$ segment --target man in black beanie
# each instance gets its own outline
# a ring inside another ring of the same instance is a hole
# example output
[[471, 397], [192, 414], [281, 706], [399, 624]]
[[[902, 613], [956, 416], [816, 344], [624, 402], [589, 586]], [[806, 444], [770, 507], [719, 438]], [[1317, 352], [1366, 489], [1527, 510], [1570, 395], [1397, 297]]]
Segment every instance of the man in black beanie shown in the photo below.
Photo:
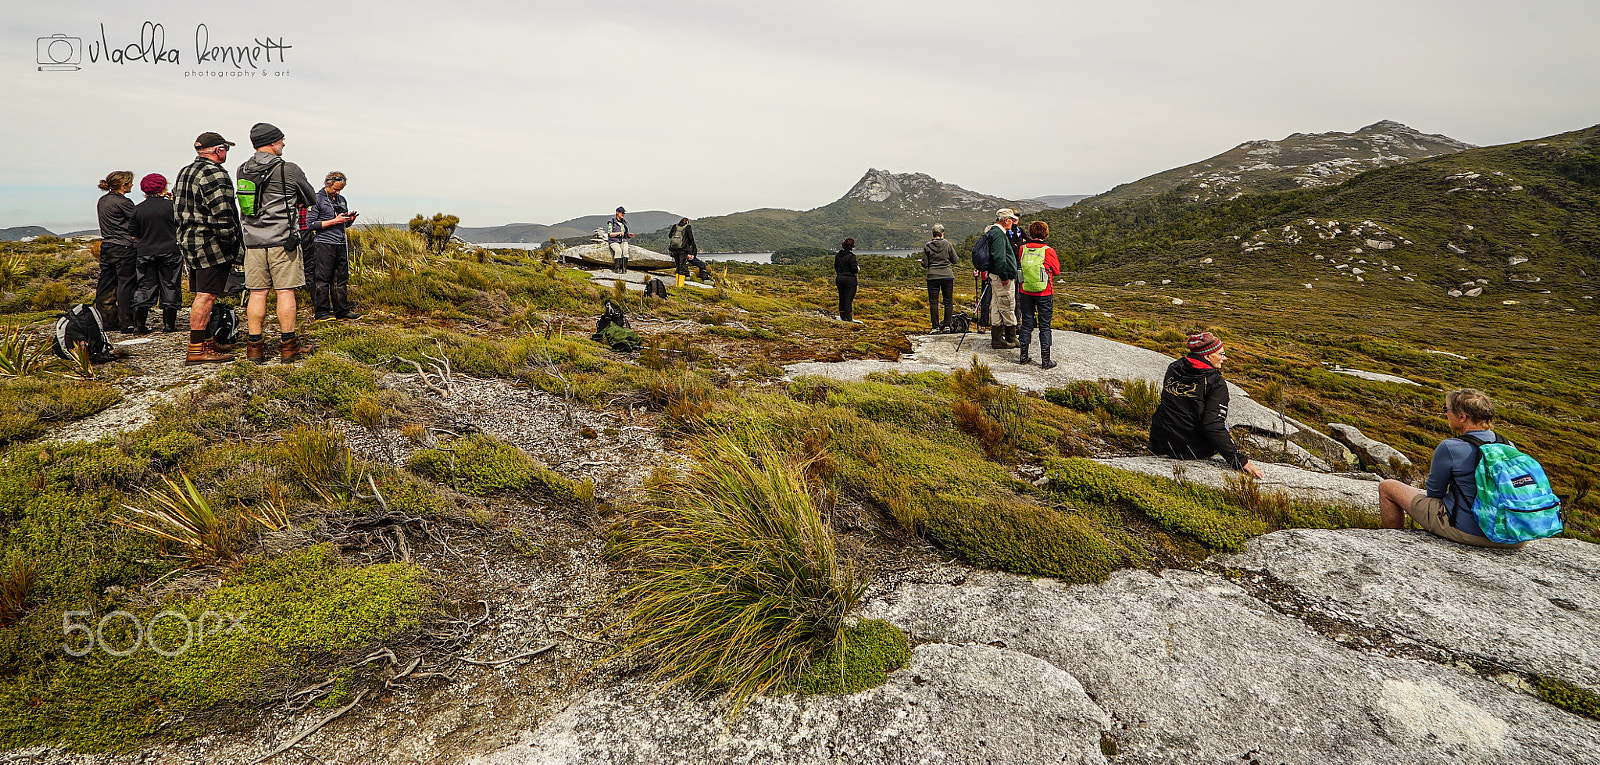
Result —
[[298, 165], [282, 159], [284, 136], [282, 131], [269, 123], [257, 123], [250, 131], [251, 142], [256, 152], [240, 166], [237, 176], [245, 249], [245, 286], [251, 292], [246, 306], [248, 334], [245, 356], [252, 362], [265, 363], [265, 345], [263, 337], [267, 292], [276, 291], [276, 311], [282, 336], [280, 358], [284, 364], [296, 360], [301, 353], [296, 335], [296, 289], [305, 285], [304, 263], [300, 247], [290, 247], [290, 240], [297, 236], [298, 208], [313, 203], [315, 191]]

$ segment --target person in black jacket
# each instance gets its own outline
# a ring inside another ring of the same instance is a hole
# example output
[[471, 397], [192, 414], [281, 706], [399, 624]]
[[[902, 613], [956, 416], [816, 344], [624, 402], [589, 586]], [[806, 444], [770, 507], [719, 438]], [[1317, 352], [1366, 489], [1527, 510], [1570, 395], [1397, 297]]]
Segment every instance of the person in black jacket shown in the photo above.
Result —
[[1229, 392], [1220, 370], [1227, 358], [1220, 340], [1208, 331], [1188, 337], [1188, 354], [1169, 365], [1164, 376], [1160, 403], [1151, 422], [1150, 448], [1155, 454], [1182, 459], [1207, 459], [1219, 453], [1230, 467], [1260, 478], [1264, 475], [1259, 467], [1239, 453], [1226, 426]]
[[841, 321], [862, 323], [853, 319], [853, 303], [858, 287], [858, 276], [860, 270], [854, 250], [855, 242], [853, 238], [847, 238], [841, 244], [839, 252], [835, 254], [834, 266], [836, 276], [835, 280], [839, 296], [839, 313]]
[[125, 334], [143, 334], [134, 323], [134, 295], [137, 279], [137, 260], [133, 229], [134, 204], [125, 197], [132, 187], [133, 173], [125, 170], [112, 172], [97, 185], [99, 189], [106, 192], [97, 202], [97, 215], [101, 238], [99, 257], [100, 270], [96, 288], [95, 306], [102, 316], [103, 321], [116, 323], [114, 328]]
[[182, 256], [179, 252], [176, 239], [176, 220], [173, 203], [167, 192], [168, 184], [164, 176], [152, 172], [141, 179], [140, 187], [146, 196], [145, 200], [134, 207], [133, 226], [136, 243], [138, 285], [133, 297], [136, 328], [147, 332], [147, 320], [150, 309], [159, 303], [162, 310], [162, 333], [176, 332], [176, 319], [181, 297]]

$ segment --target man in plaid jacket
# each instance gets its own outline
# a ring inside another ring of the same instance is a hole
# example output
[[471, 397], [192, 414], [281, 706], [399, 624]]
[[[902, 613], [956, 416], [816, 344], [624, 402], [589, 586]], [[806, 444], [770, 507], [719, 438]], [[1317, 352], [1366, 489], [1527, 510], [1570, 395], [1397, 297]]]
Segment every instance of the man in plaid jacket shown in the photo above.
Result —
[[177, 222], [178, 246], [190, 271], [190, 283], [194, 298], [190, 314], [190, 336], [185, 365], [232, 361], [231, 348], [208, 335], [208, 324], [215, 298], [225, 292], [228, 277], [234, 265], [244, 261], [243, 236], [232, 179], [222, 165], [232, 144], [214, 131], [199, 135], [194, 144], [197, 155], [195, 161], [178, 173], [174, 190], [174, 210]]

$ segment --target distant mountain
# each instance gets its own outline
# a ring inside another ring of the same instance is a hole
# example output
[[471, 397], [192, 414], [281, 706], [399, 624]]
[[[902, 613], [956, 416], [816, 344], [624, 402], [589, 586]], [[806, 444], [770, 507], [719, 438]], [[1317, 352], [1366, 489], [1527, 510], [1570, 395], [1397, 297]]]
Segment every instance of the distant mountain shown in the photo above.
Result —
[[1073, 195], [1050, 195], [1030, 198], [1031, 200], [1039, 203], [1045, 207], [1054, 209], [1068, 207], [1076, 203], [1094, 195], [1080, 194]]
[[1424, 134], [1400, 123], [1386, 120], [1362, 128], [1353, 133], [1293, 134], [1280, 141], [1264, 140], [1248, 141], [1209, 159], [1149, 176], [1079, 202], [1091, 206], [1114, 205], [1174, 191], [1191, 202], [1254, 193], [1336, 185], [1363, 171], [1471, 149], [1471, 145], [1443, 135]]
[[24, 238], [50, 235], [54, 235], [50, 230], [37, 226], [20, 226], [15, 227], [0, 229], [0, 241], [18, 241]]
[[[845, 238], [855, 238], [859, 249], [891, 249], [920, 247], [930, 236], [931, 225], [943, 222], [951, 238], [958, 240], [981, 230], [999, 208], [1010, 207], [1029, 212], [1042, 209], [1040, 202], [1011, 200], [974, 192], [920, 173], [899, 174], [871, 168], [841, 198], [825, 206], [803, 211], [766, 208], [694, 220], [695, 239], [703, 252], [768, 251], [797, 246], [835, 247]], [[638, 239], [638, 243], [652, 249], [665, 250], [665, 234], [660, 233]]]
[[[479, 243], [542, 243], [553, 237], [559, 239], [587, 237], [615, 213], [583, 216], [551, 225], [518, 223], [492, 227], [462, 227], [457, 229], [457, 236], [468, 242]], [[684, 217], [670, 212], [652, 210], [626, 214], [630, 230], [636, 233], [649, 233], [665, 229]]]
[[1310, 283], [1315, 290], [1378, 289], [1388, 294], [1442, 297], [1453, 289], [1464, 299], [1499, 305], [1505, 300], [1594, 312], [1600, 288], [1600, 125], [1532, 141], [1455, 152], [1362, 173], [1338, 185], [1195, 201], [1178, 190], [1121, 204], [1083, 205], [1039, 214], [1052, 225], [1050, 240], [1069, 267], [1081, 269], [1074, 278], [1118, 284], [1171, 279], [1174, 291], [1186, 286], [1289, 287]]

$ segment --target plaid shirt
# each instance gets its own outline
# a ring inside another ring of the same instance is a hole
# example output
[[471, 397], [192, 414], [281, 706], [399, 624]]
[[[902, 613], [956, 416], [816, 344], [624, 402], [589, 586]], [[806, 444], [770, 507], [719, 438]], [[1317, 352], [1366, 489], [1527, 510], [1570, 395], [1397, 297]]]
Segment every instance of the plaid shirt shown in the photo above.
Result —
[[174, 209], [177, 222], [177, 240], [179, 249], [190, 269], [198, 269], [229, 263], [242, 263], [244, 254], [242, 230], [232, 181], [227, 171], [220, 164], [203, 157], [196, 157], [194, 162], [179, 172], [174, 189]]

